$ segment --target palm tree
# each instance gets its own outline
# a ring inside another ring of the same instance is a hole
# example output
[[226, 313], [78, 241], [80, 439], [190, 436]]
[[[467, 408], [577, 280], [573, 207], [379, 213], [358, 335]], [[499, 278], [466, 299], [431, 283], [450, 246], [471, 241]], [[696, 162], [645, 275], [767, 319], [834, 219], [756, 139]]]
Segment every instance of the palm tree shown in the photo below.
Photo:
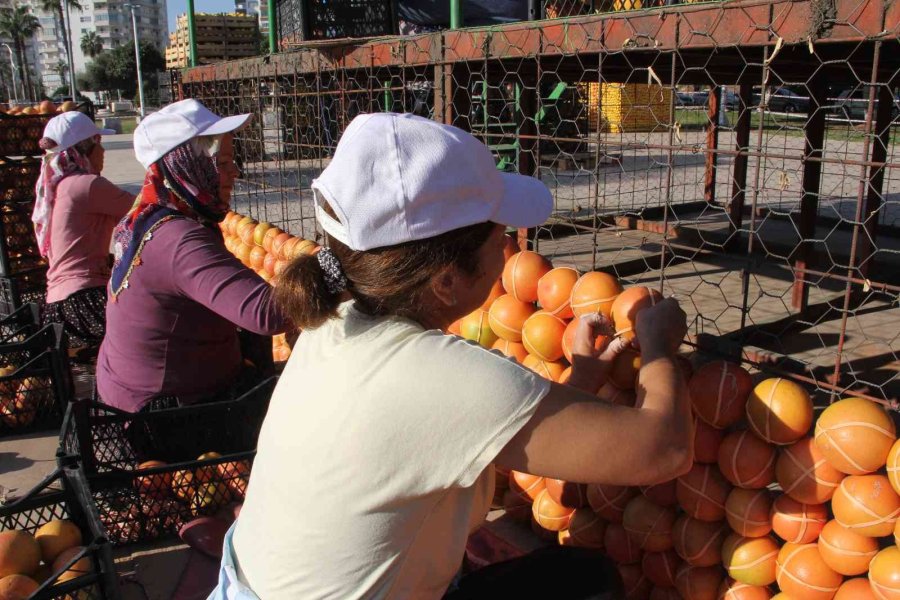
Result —
[[14, 8], [5, 10], [0, 15], [0, 34], [12, 40], [21, 84], [26, 92], [32, 89], [30, 71], [28, 67], [25, 49], [25, 41], [33, 36], [41, 26], [37, 18], [29, 12], [28, 7], [16, 5]]
[[57, 26], [57, 30], [61, 32], [61, 37], [65, 50], [66, 57], [70, 60], [69, 53], [69, 47], [68, 31], [64, 14], [66, 7], [70, 7], [79, 11], [83, 10], [80, 0], [40, 0], [41, 9], [53, 13]]
[[[68, 66], [63, 60], [59, 60], [53, 69], [57, 73], [60, 78], [61, 82], [65, 82], [67, 71], [68, 73]], [[62, 86], [65, 83], [61, 83]]]
[[80, 43], [80, 47], [83, 53], [88, 57], [93, 58], [103, 50], [103, 41], [95, 31], [83, 31]]

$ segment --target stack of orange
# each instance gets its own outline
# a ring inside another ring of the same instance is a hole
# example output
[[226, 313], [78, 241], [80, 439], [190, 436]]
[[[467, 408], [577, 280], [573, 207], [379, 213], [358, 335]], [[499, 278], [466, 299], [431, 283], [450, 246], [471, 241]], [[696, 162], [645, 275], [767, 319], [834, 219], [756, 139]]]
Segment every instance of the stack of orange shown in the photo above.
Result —
[[[786, 378], [755, 379], [742, 366], [724, 361], [708, 362], [692, 373], [690, 364], [683, 360], [695, 419], [695, 465], [679, 479], [641, 488], [567, 482], [519, 472], [498, 472], [499, 501], [511, 517], [528, 522], [543, 537], [555, 534], [560, 544], [600, 548], [619, 565], [629, 599], [667, 597], [700, 600], [775, 598], [801, 599], [900, 598], [900, 446], [892, 419], [878, 403], [856, 398], [842, 400], [825, 409], [814, 424], [813, 400], [802, 386]], [[504, 274], [482, 307], [453, 325], [451, 331], [500, 351], [550, 380], [566, 382], [576, 316], [595, 311], [612, 318], [616, 335], [632, 339], [636, 313], [662, 298], [657, 292], [641, 287], [622, 288], [616, 279], [599, 271], [580, 275], [571, 268], [554, 268], [548, 259], [533, 252], [517, 252], [510, 238]], [[637, 351], [627, 351], [616, 361], [610, 382], [597, 393], [606, 400], [632, 404], [641, 357]]]
[[[252, 269], [263, 279], [272, 285], [276, 285], [278, 277], [291, 261], [301, 255], [313, 255], [320, 247], [312, 241], [294, 236], [269, 223], [261, 223], [250, 217], [231, 211], [220, 224], [226, 248], [247, 267]], [[291, 347], [287, 342], [284, 335], [273, 336], [273, 357], [276, 362], [286, 361], [290, 357]]]

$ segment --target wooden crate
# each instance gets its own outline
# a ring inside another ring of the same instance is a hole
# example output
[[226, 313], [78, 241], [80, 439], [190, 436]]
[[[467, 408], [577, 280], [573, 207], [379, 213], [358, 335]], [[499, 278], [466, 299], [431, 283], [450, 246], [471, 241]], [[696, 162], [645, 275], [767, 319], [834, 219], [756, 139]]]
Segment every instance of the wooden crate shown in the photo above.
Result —
[[[603, 83], [601, 84], [588, 84], [597, 86], [597, 95], [589, 94], [589, 120], [592, 111], [596, 114], [592, 127], [596, 127], [598, 118], [601, 131], [611, 133], [647, 132], [670, 126], [669, 118], [670, 106], [672, 99], [672, 90], [658, 85], [627, 83]], [[598, 103], [595, 108], [594, 100], [595, 96]]]

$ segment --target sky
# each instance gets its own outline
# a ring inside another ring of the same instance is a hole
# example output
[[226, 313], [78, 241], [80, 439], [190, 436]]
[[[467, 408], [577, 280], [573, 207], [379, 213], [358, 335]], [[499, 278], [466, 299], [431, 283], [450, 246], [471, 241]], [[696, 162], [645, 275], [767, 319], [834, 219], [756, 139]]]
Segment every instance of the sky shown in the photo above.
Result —
[[[196, 13], [206, 12], [206, 13], [234, 12], [234, 0], [194, 0], [194, 9]], [[168, 27], [170, 32], [175, 31], [177, 15], [182, 14], [186, 12], [186, 0], [167, 0], [168, 22]]]

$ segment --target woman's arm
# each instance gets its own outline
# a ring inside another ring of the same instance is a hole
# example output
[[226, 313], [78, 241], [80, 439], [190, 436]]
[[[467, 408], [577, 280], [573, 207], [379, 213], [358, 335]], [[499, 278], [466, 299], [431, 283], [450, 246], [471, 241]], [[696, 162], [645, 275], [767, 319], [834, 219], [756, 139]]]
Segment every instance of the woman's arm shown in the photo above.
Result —
[[276, 306], [272, 287], [228, 252], [214, 233], [199, 226], [190, 226], [181, 236], [174, 250], [173, 276], [176, 287], [185, 295], [242, 328], [261, 335], [272, 335], [285, 332], [289, 327], [288, 320]]
[[120, 188], [102, 176], [97, 176], [91, 184], [89, 194], [89, 210], [93, 213], [107, 215], [120, 219], [129, 211], [133, 204], [135, 199], [134, 195]]
[[[497, 457], [496, 464], [503, 467], [577, 482], [625, 485], [649, 485], [672, 479], [686, 472], [693, 462], [690, 403], [683, 377], [675, 362], [675, 353], [686, 331], [685, 314], [674, 300], [669, 299], [641, 312], [638, 317], [636, 327], [643, 363], [638, 382], [638, 409], [602, 402], [592, 394], [572, 386], [554, 384], [528, 423], [514, 436]], [[580, 347], [591, 347], [593, 339], [584, 339], [585, 331], [596, 336], [596, 328], [581, 327], [582, 343]], [[597, 360], [594, 369], [603, 369], [603, 360]]]

